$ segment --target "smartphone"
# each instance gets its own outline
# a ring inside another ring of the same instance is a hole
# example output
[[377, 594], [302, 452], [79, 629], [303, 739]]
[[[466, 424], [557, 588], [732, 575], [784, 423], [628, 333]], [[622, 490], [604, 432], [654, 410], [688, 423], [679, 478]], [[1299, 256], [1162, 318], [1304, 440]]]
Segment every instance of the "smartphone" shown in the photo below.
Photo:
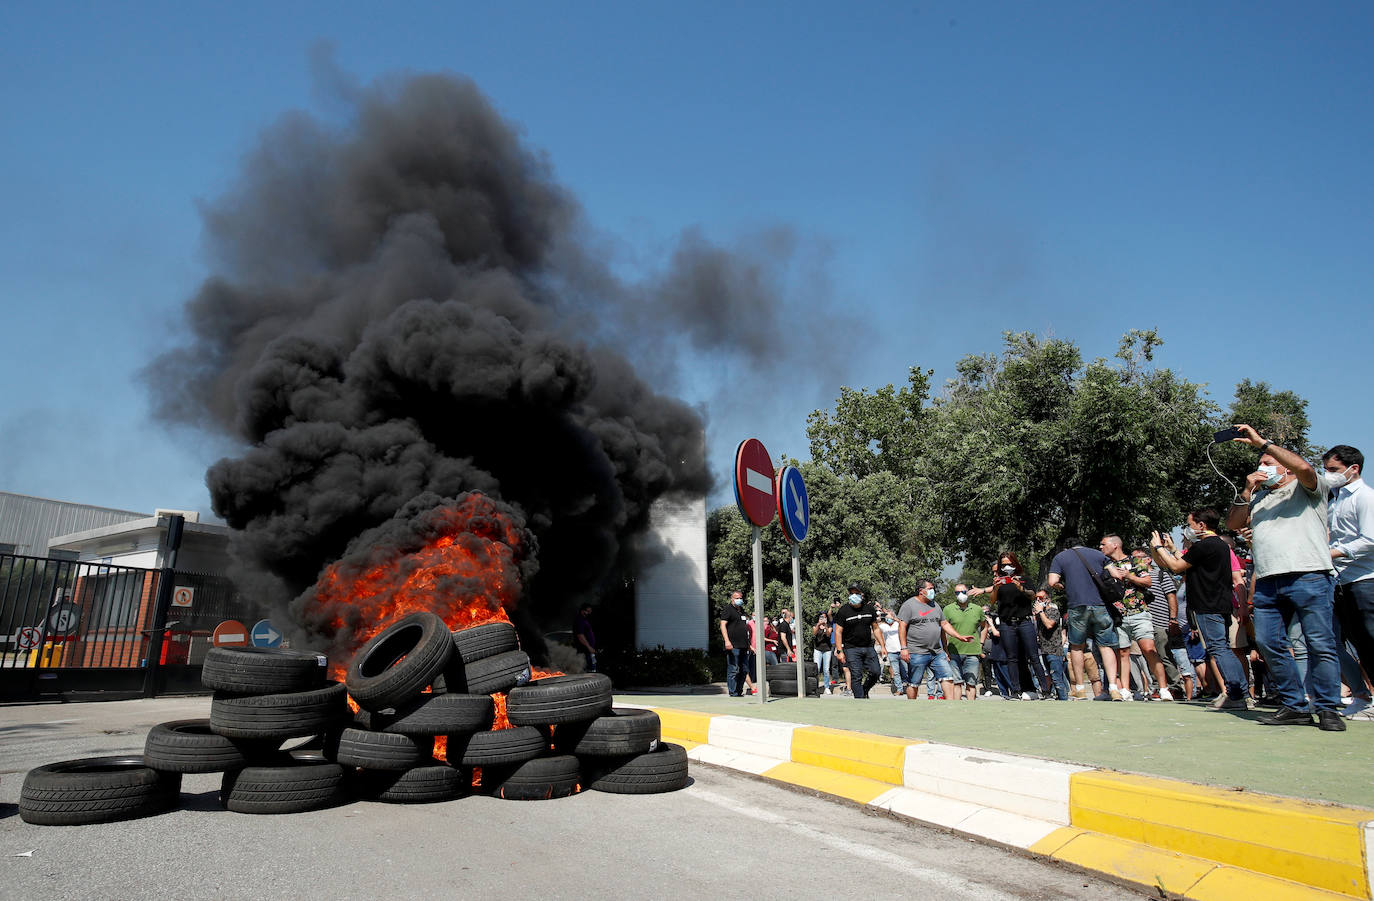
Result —
[[1214, 432], [1214, 443], [1221, 443], [1244, 437], [1245, 433], [1238, 427], [1233, 427]]

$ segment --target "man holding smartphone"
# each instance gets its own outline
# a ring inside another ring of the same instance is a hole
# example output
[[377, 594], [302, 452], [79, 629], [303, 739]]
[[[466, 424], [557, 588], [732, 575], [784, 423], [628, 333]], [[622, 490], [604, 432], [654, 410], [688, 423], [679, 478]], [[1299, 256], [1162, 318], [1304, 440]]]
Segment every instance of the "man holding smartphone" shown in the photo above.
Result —
[[1226, 524], [1233, 530], [1250, 526], [1255, 559], [1254, 604], [1255, 638], [1273, 679], [1282, 705], [1277, 712], [1258, 721], [1265, 725], [1312, 725], [1313, 719], [1287, 636], [1287, 622], [1296, 615], [1301, 624], [1306, 644], [1312, 696], [1319, 728], [1325, 731], [1344, 731], [1346, 725], [1341, 717], [1340, 680], [1334, 625], [1335, 570], [1328, 541], [1328, 492], [1337, 484], [1335, 476], [1320, 472], [1294, 452], [1264, 439], [1249, 425], [1237, 424], [1244, 436], [1236, 439], [1259, 450], [1259, 467], [1246, 478], [1245, 488], [1232, 504]]

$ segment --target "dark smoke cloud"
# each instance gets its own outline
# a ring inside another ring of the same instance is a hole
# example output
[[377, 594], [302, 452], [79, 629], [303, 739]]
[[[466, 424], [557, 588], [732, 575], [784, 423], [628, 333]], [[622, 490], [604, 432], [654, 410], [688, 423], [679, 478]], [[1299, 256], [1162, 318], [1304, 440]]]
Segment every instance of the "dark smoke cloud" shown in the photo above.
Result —
[[424, 534], [433, 508], [477, 490], [498, 499], [533, 537], [531, 600], [553, 611], [598, 590], [625, 558], [655, 499], [665, 495], [702, 495], [711, 488], [700, 412], [652, 388], [636, 372], [647, 367], [663, 385], [681, 347], [754, 366], [776, 365], [777, 345], [760, 337], [777, 324], [783, 284], [776, 272], [791, 263], [798, 243], [785, 229], [766, 233], [737, 255], [692, 232], [684, 237], [665, 270], [632, 284], [617, 277], [571, 196], [554, 179], [547, 158], [532, 150], [468, 80], [450, 76], [414, 76], [360, 86], [335, 72], [336, 99], [350, 111], [342, 125], [291, 112], [265, 132], [231, 191], [202, 210], [213, 273], [185, 306], [189, 341], [156, 360], [144, 374], [161, 418], [233, 436], [246, 449], [215, 464], [206, 475], [214, 510], [231, 525], [240, 587], [275, 608], [297, 604], [332, 562], [365, 560], [395, 535]]

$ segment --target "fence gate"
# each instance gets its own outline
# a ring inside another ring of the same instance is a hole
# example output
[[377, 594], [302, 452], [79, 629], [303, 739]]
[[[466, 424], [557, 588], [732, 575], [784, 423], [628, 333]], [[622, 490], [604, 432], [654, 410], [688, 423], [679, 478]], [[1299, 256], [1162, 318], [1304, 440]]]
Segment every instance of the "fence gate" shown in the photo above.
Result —
[[0, 555], [0, 701], [105, 699], [200, 691], [200, 669], [215, 626], [227, 619], [253, 620], [259, 613], [244, 602], [224, 576], [15, 555]]

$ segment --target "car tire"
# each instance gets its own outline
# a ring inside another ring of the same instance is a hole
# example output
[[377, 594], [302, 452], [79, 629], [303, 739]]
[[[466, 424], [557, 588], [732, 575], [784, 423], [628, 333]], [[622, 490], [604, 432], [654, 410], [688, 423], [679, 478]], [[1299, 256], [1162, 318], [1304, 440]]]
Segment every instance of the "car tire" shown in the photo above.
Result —
[[492, 768], [483, 772], [483, 790], [495, 797], [510, 800], [544, 800], [570, 796], [577, 791], [582, 778], [580, 761], [570, 754], [537, 758], [508, 768]]
[[245, 647], [241, 648], [212, 648], [206, 654], [202, 669], [201, 681], [206, 688], [240, 694], [263, 694], [301, 691], [321, 687], [327, 679], [327, 660], [324, 656], [306, 652], [278, 649]]
[[595, 673], [549, 677], [537, 680], [510, 690], [507, 703], [507, 715], [513, 725], [555, 725], [593, 719], [610, 712], [612, 708], [612, 683], [608, 676]]
[[212, 699], [209, 722], [211, 730], [220, 735], [237, 739], [282, 739], [307, 736], [326, 731], [347, 717], [346, 695], [344, 685], [332, 681], [321, 688], [298, 692], [252, 695], [240, 695], [216, 691]]
[[255, 761], [275, 754], [281, 742], [273, 739], [260, 740], [234, 739], [217, 734], [211, 730], [209, 719], [191, 719], [162, 723], [151, 728], [146, 738], [143, 758], [146, 765], [161, 772], [198, 774], [218, 772], [244, 767]]
[[[768, 691], [771, 696], [782, 697], [796, 697], [798, 689], [795, 679], [770, 679], [768, 681]], [[806, 696], [818, 696], [819, 690], [814, 681], [810, 681], [806, 689]]]
[[38, 825], [84, 825], [129, 819], [162, 813], [175, 807], [180, 799], [181, 774], [161, 772], [150, 767], [139, 756], [108, 756], [57, 762], [36, 767], [27, 773], [22, 786], [18, 808], [21, 819], [26, 823]]
[[611, 712], [592, 720], [561, 725], [554, 732], [552, 746], [555, 753], [589, 757], [623, 756], [642, 753], [654, 749], [661, 736], [661, 724], [658, 716], [654, 711], [615, 707]]
[[489, 767], [516, 764], [545, 755], [549, 750], [549, 738], [546, 731], [532, 726], [522, 726], [508, 729], [448, 735], [446, 755], [450, 766]]
[[421, 699], [391, 711], [377, 712], [361, 711], [356, 718], [358, 723], [371, 730], [411, 735], [439, 735], [462, 732], [472, 732], [490, 729], [494, 720], [494, 703], [491, 695], [455, 694], [422, 695]]
[[248, 814], [278, 814], [302, 812], [336, 805], [349, 798], [344, 766], [306, 754], [301, 756], [283, 755], [277, 760], [226, 772], [222, 780], [220, 796], [221, 804], [230, 811]]
[[588, 787], [596, 791], [625, 794], [648, 794], [675, 791], [688, 785], [688, 761], [684, 747], [662, 741], [652, 752], [607, 761], [591, 768]]
[[325, 758], [346, 766], [377, 770], [402, 771], [418, 766], [433, 756], [434, 740], [431, 736], [417, 736], [384, 732], [376, 732], [359, 728], [346, 728], [336, 737], [328, 736], [324, 750]]
[[[796, 681], [797, 666], [792, 662], [791, 664], [767, 664], [766, 669], [766, 677], [769, 681], [776, 680], [789, 680]], [[818, 678], [819, 668], [815, 663], [804, 663], [804, 674], [807, 679], [814, 681]]]
[[457, 655], [465, 665], [497, 654], [519, 650], [517, 634], [513, 625], [507, 622], [492, 622], [452, 632], [452, 638]]
[[444, 670], [454, 652], [451, 633], [441, 618], [433, 613], [423, 611], [408, 615], [390, 624], [366, 643], [355, 655], [349, 665], [345, 679], [348, 692], [362, 709], [377, 711], [398, 706], [416, 699]]
[[358, 782], [358, 793], [361, 798], [389, 803], [431, 803], [451, 800], [465, 796], [470, 790], [470, 779], [465, 772], [432, 760], [425, 764], [398, 772], [366, 771], [360, 775]]
[[[517, 686], [530, 669], [530, 661], [525, 652], [516, 650], [501, 653], [475, 661], [462, 667], [461, 676], [464, 691], [470, 694], [492, 694], [508, 691]], [[459, 679], [458, 667], [450, 667], [450, 673], [455, 681]], [[452, 681], [445, 681], [449, 690], [456, 689]]]

